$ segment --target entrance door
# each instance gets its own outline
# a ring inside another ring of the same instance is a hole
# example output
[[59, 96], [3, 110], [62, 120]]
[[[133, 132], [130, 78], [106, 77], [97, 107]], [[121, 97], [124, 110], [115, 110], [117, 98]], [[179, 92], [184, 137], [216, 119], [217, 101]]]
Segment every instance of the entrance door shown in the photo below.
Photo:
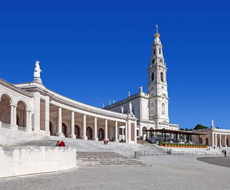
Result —
[[67, 133], [66, 135], [67, 128], [65, 124], [63, 122], [62, 124], [62, 132], [66, 138], [67, 137]]
[[98, 137], [99, 141], [104, 140], [104, 131], [101, 127], [98, 131]]
[[80, 138], [80, 129], [78, 125], [75, 125], [75, 132], [76, 138]]
[[92, 141], [92, 131], [91, 127], [87, 127], [86, 131], [86, 135], [90, 141], [91, 139]]

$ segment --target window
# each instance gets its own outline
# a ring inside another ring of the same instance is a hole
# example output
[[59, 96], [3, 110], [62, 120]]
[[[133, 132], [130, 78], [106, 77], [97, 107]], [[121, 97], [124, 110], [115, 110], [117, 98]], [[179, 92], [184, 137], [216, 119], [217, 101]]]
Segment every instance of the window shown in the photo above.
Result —
[[154, 73], [152, 73], [151, 78], [152, 81], [154, 81]]
[[161, 72], [161, 82], [164, 82], [164, 79], [163, 72]]
[[161, 48], [159, 48], [159, 54], [161, 54]]
[[155, 56], [155, 50], [154, 48], [153, 53]]
[[155, 59], [153, 59], [152, 62], [153, 65], [155, 63]]
[[164, 60], [160, 59], [160, 63], [163, 63], [163, 61]]

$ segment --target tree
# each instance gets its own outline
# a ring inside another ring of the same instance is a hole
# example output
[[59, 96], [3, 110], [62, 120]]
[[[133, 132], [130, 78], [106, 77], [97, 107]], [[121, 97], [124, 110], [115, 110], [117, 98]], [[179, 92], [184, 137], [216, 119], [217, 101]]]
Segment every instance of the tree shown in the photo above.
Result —
[[215, 128], [219, 129], [221, 128], [217, 127]]
[[181, 127], [180, 130], [184, 131], [183, 127], [182, 129]]
[[195, 130], [202, 129], [206, 129], [209, 128], [200, 124], [197, 124], [194, 129]]

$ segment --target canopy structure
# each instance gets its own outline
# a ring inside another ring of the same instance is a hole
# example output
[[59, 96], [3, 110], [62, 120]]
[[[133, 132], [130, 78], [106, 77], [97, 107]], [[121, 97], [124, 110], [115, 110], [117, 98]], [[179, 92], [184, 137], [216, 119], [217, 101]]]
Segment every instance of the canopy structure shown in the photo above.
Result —
[[142, 131], [146, 134], [145, 138], [147, 138], [144, 140], [148, 140], [152, 142], [162, 141], [165, 143], [187, 143], [200, 144], [200, 135], [206, 135], [203, 133], [196, 132], [190, 131], [186, 131], [165, 129], [164, 128], [162, 129], [156, 129], [148, 130], [144, 130]]

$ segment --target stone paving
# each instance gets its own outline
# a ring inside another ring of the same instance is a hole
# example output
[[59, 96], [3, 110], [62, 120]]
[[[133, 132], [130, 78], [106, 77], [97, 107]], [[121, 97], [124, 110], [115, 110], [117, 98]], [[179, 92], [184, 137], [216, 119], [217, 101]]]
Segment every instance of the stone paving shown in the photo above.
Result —
[[[69, 171], [27, 176], [1, 179], [0, 182], [0, 190], [15, 190], [19, 189], [28, 190], [62, 190], [69, 189], [67, 190], [80, 189], [98, 189], [102, 190], [115, 189], [142, 189], [140, 190], [151, 189], [157, 190], [160, 189], [168, 189], [172, 190], [177, 189], [184, 189], [188, 190], [193, 189], [206, 189], [210, 190], [214, 189], [229, 190], [230, 186], [229, 180], [230, 172], [229, 168], [205, 163], [197, 160], [197, 156], [163, 156], [159, 157], [143, 157], [140, 159], [144, 162], [152, 165], [152, 167], [95, 167], [77, 168]], [[214, 157], [218, 159], [224, 157]]]
[[197, 158], [197, 160], [207, 163], [220, 166], [229, 167], [230, 169], [230, 157], [199, 157], [201, 158]]

